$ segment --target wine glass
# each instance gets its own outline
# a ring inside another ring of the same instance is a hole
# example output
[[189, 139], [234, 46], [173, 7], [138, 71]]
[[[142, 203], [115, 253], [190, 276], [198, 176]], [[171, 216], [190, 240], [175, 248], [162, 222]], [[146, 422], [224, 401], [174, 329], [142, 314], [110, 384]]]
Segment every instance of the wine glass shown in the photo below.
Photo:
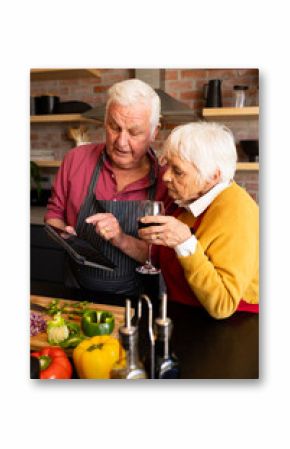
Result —
[[[142, 200], [138, 206], [138, 229], [141, 229], [147, 227], [160, 225], [160, 223], [142, 223], [139, 219], [145, 216], [151, 216], [164, 215], [164, 205], [162, 201]], [[152, 264], [151, 257], [151, 249], [153, 245], [149, 244], [148, 251], [148, 257], [144, 265], [137, 267], [136, 270], [138, 273], [145, 274], [159, 274], [161, 270], [157, 268]]]

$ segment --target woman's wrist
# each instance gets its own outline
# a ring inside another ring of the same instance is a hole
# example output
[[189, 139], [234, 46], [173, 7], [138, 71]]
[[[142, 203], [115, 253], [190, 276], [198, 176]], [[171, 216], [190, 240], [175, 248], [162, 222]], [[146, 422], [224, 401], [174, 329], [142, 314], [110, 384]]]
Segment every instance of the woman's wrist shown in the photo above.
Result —
[[191, 235], [189, 238], [182, 243], [175, 246], [174, 249], [178, 257], [185, 257], [194, 254], [195, 250], [196, 250], [197, 240], [195, 236], [196, 235]]

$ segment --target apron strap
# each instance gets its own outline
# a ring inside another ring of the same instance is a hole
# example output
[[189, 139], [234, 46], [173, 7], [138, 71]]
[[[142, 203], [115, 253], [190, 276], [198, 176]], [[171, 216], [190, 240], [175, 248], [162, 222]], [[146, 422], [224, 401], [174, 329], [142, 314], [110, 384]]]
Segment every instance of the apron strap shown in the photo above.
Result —
[[[154, 151], [150, 148], [149, 151], [150, 155], [151, 155], [155, 162], [155, 164], [151, 162], [151, 166], [149, 175], [150, 185], [148, 193], [148, 199], [150, 200], [154, 200], [155, 196], [156, 189], [158, 176], [159, 174], [159, 165], [158, 163], [156, 164], [157, 160], [157, 157]], [[156, 176], [155, 173], [155, 169], [154, 165], [156, 165], [157, 171]]]
[[88, 206], [92, 203], [94, 196], [94, 194], [95, 186], [99, 176], [104, 163], [105, 157], [104, 152], [103, 150], [100, 156], [101, 157], [99, 157], [90, 182], [87, 195], [84, 200], [79, 212], [77, 221], [76, 230], [77, 234], [81, 233], [83, 229], [85, 224], [85, 220], [87, 217]]
[[102, 152], [98, 160], [92, 176], [88, 190], [88, 196], [94, 195], [95, 186], [98, 179], [106, 157], [105, 155], [105, 151], [102, 151]]

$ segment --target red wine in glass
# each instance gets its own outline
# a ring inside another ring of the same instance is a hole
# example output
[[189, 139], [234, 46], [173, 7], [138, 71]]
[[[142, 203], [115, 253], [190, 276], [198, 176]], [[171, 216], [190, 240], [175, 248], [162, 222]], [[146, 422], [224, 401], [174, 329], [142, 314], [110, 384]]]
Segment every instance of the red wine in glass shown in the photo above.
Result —
[[138, 229], [141, 229], [153, 226], [158, 226], [162, 224], [158, 223], [142, 223], [139, 219], [138, 222]]
[[[162, 201], [142, 200], [138, 206], [138, 214], [139, 218], [146, 216], [151, 216], [164, 215], [164, 205]], [[149, 244], [148, 251], [148, 257], [144, 265], [136, 268], [136, 272], [143, 274], [159, 274], [161, 270], [157, 268], [152, 264], [151, 257], [151, 244]], [[142, 223], [138, 218], [138, 229], [140, 229], [152, 226], [159, 226], [161, 223]]]

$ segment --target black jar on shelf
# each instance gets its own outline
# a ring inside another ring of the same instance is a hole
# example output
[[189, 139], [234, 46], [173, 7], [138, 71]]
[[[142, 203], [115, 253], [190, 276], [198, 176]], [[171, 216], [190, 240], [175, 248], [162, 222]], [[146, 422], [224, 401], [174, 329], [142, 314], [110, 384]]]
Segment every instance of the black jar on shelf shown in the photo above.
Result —
[[259, 156], [259, 141], [256, 139], [249, 139], [247, 140], [240, 140], [240, 146], [243, 151], [248, 157], [249, 162], [257, 162], [257, 160]]
[[42, 95], [37, 102], [37, 114], [53, 114], [55, 109], [61, 99], [57, 96], [51, 95]]
[[61, 99], [57, 96], [51, 95], [43, 95], [41, 96], [35, 96], [30, 97], [30, 115], [41, 115], [54, 114]]
[[221, 88], [222, 80], [218, 79], [213, 79], [208, 81], [208, 82], [209, 83], [204, 85], [204, 91], [205, 107], [208, 108], [217, 108], [222, 107], [222, 93]]

